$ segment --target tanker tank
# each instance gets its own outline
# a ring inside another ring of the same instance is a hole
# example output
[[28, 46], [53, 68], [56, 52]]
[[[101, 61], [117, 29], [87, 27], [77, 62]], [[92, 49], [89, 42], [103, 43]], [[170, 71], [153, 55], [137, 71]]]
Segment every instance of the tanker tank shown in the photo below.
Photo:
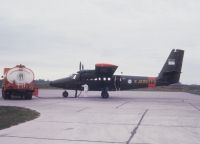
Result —
[[34, 83], [34, 74], [32, 70], [28, 68], [27, 68], [23, 65], [20, 64], [12, 68], [4, 68], [4, 72], [2, 90], [2, 97], [5, 99], [10, 99], [13, 97], [20, 97], [26, 99], [32, 99], [33, 94], [34, 95], [37, 96], [38, 94], [38, 90]]

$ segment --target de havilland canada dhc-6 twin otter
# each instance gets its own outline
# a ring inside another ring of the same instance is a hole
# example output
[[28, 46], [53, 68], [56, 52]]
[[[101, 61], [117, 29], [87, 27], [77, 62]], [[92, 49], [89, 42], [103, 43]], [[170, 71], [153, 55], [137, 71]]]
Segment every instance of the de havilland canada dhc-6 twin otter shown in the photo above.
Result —
[[68, 97], [68, 93], [66, 90], [75, 90], [75, 97], [77, 97], [77, 91], [81, 91], [85, 89], [89, 90], [90, 91], [101, 91], [101, 97], [104, 98], [108, 98], [109, 96], [108, 90], [109, 91], [128, 90], [132, 89], [143, 88], [153, 88], [157, 86], [165, 86], [179, 82], [180, 75], [181, 73], [182, 63], [184, 54], [184, 50], [177, 49], [173, 49], [170, 54], [165, 63], [161, 71], [158, 76], [159, 77], [151, 77], [135, 76], [117, 75], [113, 75], [116, 70], [118, 66], [111, 64], [100, 63], [95, 65], [95, 69], [93, 70], [84, 70], [83, 66], [80, 62], [79, 70], [80, 69], [76, 74], [72, 74], [71, 76], [53, 81], [50, 84], [51, 86], [65, 89], [63, 93], [63, 97]]

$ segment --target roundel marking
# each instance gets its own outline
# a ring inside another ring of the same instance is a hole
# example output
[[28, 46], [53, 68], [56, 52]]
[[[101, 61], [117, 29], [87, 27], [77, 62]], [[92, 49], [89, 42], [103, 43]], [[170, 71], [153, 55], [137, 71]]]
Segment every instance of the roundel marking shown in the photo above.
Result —
[[128, 81], [128, 84], [132, 84], [132, 80], [130, 78]]

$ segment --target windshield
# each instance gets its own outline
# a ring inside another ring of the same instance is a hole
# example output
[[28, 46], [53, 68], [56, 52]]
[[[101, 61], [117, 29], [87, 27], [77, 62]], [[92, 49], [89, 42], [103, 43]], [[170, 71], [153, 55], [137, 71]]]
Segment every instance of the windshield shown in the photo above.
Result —
[[69, 77], [73, 79], [76, 79], [77, 75], [78, 74], [71, 74]]

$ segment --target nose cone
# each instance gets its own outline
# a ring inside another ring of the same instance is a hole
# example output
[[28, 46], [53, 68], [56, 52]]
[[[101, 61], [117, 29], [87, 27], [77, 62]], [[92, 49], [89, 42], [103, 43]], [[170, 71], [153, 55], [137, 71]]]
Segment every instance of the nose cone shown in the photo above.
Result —
[[53, 87], [62, 88], [66, 88], [69, 82], [69, 78], [62, 78], [64, 79], [60, 79], [53, 81], [52, 81], [48, 84]]
[[54, 80], [56, 81], [52, 81], [48, 84], [53, 87], [62, 88], [64, 84], [65, 83], [60, 80]]
[[54, 87], [54, 81], [52, 81], [48, 84], [53, 87]]

